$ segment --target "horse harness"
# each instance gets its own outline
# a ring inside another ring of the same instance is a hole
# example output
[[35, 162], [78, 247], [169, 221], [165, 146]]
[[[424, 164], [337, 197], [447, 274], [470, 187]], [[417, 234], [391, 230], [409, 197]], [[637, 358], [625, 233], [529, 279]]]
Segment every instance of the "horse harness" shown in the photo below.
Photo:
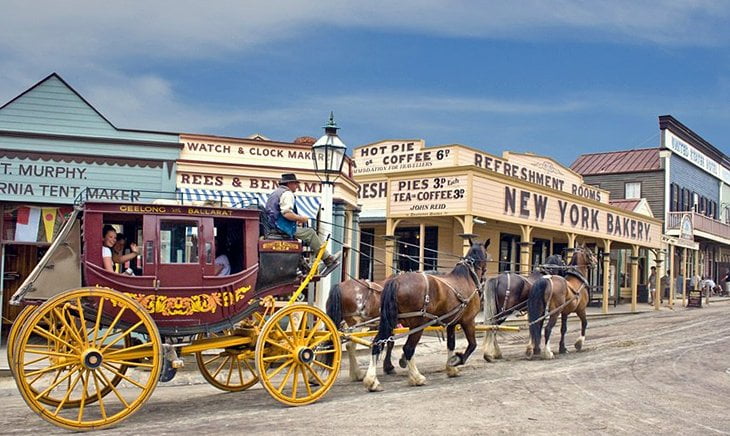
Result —
[[[372, 292], [381, 293], [383, 290], [383, 286], [369, 280], [359, 280], [355, 280], [364, 286], [367, 290], [361, 304], [358, 304], [357, 311], [355, 312], [343, 314], [343, 318], [346, 317], [353, 317], [358, 316], [365, 319], [365, 307], [370, 298]], [[366, 320], [368, 324], [373, 320]], [[378, 317], [372, 319], [380, 319]]]

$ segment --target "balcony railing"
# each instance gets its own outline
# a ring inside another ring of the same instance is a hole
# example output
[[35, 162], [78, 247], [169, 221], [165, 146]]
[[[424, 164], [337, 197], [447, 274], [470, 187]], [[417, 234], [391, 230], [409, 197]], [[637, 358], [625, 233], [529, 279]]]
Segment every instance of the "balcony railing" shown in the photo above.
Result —
[[665, 230], [680, 230], [681, 220], [684, 215], [688, 214], [692, 224], [692, 228], [696, 231], [701, 231], [716, 236], [727, 239], [730, 239], [730, 225], [726, 224], [722, 222], [694, 212], [669, 212]]

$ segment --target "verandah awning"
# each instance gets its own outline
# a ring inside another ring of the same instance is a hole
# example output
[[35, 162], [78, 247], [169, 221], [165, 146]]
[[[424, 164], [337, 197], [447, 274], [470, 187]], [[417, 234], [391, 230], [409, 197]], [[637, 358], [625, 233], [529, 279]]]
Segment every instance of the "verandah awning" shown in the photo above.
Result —
[[[216, 190], [212, 190], [192, 188], [178, 188], [183, 202], [187, 202], [212, 200], [212, 201], [228, 203], [231, 207], [240, 208], [259, 205], [264, 206], [268, 197], [269, 193], [238, 191]], [[316, 219], [318, 214], [321, 202], [321, 198], [317, 196], [313, 196], [297, 194], [296, 199], [296, 206], [299, 213], [308, 217]]]

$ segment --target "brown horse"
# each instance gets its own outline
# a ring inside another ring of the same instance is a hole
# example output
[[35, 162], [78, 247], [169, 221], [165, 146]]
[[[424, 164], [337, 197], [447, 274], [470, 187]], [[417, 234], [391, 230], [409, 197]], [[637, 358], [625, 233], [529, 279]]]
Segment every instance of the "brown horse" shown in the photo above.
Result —
[[[429, 275], [419, 272], [408, 272], [395, 277], [386, 282], [381, 303], [381, 320], [378, 333], [373, 342], [370, 364], [363, 382], [368, 391], [377, 391], [382, 390], [376, 376], [376, 364], [383, 344], [393, 340], [392, 332], [398, 322], [411, 329], [403, 349], [405, 362], [408, 369], [409, 383], [415, 386], [423, 385], [426, 379], [418, 370], [413, 359], [415, 349], [422, 335], [424, 326], [438, 324], [446, 326], [448, 354], [446, 370], [450, 378], [459, 374], [458, 366], [464, 364], [476, 347], [475, 326], [475, 318], [480, 309], [480, 300], [478, 291], [487, 268], [487, 241], [484, 245], [472, 242], [466, 257], [458, 262], [451, 272], [441, 276]], [[468, 341], [468, 345], [464, 353], [454, 353], [456, 324], [460, 325]]]
[[[326, 306], [327, 314], [338, 327], [344, 326], [352, 327], [358, 324], [372, 328], [377, 327], [376, 323], [367, 323], [380, 316], [381, 296], [385, 280], [375, 282], [358, 279], [350, 279], [334, 285], [331, 289]], [[349, 340], [346, 344], [349, 362], [349, 374], [352, 381], [360, 381], [365, 377], [358, 365], [355, 352], [356, 344]], [[386, 374], [394, 374], [395, 370], [391, 360], [391, 354], [394, 343], [389, 341], [383, 365], [383, 369]]]
[[561, 315], [561, 338], [559, 346], [559, 354], [568, 353], [565, 344], [565, 334], [567, 330], [567, 319], [569, 314], [575, 312], [581, 321], [581, 334], [575, 344], [576, 350], [581, 350], [585, 340], [587, 324], [586, 309], [590, 296], [590, 285], [588, 281], [588, 268], [596, 264], [596, 259], [591, 251], [584, 245], [576, 249], [564, 277], [552, 275], [541, 278], [533, 285], [528, 300], [528, 317], [530, 324], [530, 343], [527, 350], [528, 357], [540, 353], [541, 331], [546, 311], [549, 315], [549, 319], [545, 329], [545, 348], [542, 352], [542, 357], [551, 360], [554, 356], [550, 348], [550, 335], [559, 315]]
[[[565, 263], [559, 253], [550, 256], [545, 260], [545, 264], [539, 266], [527, 277], [511, 272], [503, 272], [487, 281], [486, 290], [483, 295], [484, 305], [485, 325], [495, 324], [499, 325], [503, 323], [509, 315], [518, 310], [526, 310], [527, 301], [533, 284], [541, 277], [554, 274], [563, 275]], [[496, 340], [497, 336], [495, 331], [488, 331], [485, 335], [483, 347], [483, 358], [489, 362], [502, 358], [501, 350]]]

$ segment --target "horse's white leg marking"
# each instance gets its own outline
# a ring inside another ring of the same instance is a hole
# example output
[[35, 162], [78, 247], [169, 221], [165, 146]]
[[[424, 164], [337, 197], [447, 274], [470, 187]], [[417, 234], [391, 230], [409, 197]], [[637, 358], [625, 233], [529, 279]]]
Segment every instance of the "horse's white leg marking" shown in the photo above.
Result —
[[420, 386], [425, 384], [426, 379], [418, 370], [415, 364], [413, 356], [407, 363], [409, 382], [410, 386]]
[[554, 355], [552, 351], [551, 352], [550, 340], [548, 340], [545, 345], [541, 353], [543, 358], [549, 360], [554, 358]]
[[376, 363], [375, 355], [371, 354], [370, 363], [365, 376], [363, 383], [367, 390], [371, 392], [382, 391], [382, 387], [381, 387], [376, 375], [377, 361]]
[[349, 365], [349, 374], [351, 381], [359, 381], [363, 380], [363, 376], [362, 372], [359, 367], [356, 356], [356, 344], [352, 342], [347, 342], [346, 347], [348, 355]]

